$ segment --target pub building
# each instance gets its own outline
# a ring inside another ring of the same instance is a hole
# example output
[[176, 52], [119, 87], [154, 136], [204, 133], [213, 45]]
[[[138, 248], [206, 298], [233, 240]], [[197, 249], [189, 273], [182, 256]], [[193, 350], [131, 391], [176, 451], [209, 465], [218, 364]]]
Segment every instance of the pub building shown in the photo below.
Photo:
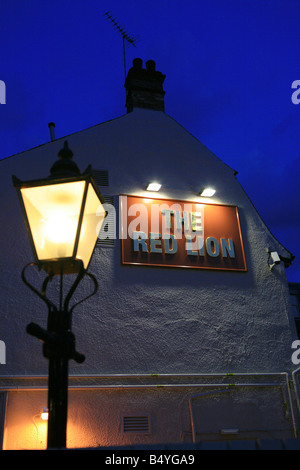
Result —
[[[5, 358], [0, 365], [0, 441], [3, 449], [45, 449], [47, 445], [47, 425], [48, 359], [43, 356], [43, 344], [25, 331], [32, 321], [47, 328], [47, 307], [25, 284], [21, 275], [25, 265], [34, 261], [19, 200], [12, 182], [12, 174], [25, 182], [46, 177], [62, 149], [69, 152], [81, 172], [90, 164], [93, 178], [101, 194], [106, 216], [102, 224], [100, 215], [95, 248], [88, 269], [98, 282], [98, 291], [73, 309], [72, 330], [76, 338], [76, 349], [86, 357], [84, 362], [69, 361], [67, 433], [67, 448], [100, 448], [113, 446], [202, 444], [209, 443], [297, 439], [299, 423], [297, 367], [292, 360], [292, 345], [297, 336], [286, 273], [294, 257], [271, 233], [238, 181], [237, 172], [221, 160], [164, 111], [164, 74], [156, 70], [155, 61], [135, 59], [125, 81], [127, 112], [122, 116], [61, 138], [55, 138], [55, 124], [50, 123], [50, 142], [1, 160], [0, 311], [0, 338], [5, 347]], [[74, 304], [93, 292], [92, 278], [84, 277], [74, 295]], [[41, 286], [45, 272], [33, 267], [28, 276], [32, 285]], [[58, 292], [57, 275], [47, 284], [47, 294], [52, 300]], [[65, 230], [63, 221], [57, 224], [57, 230]]]

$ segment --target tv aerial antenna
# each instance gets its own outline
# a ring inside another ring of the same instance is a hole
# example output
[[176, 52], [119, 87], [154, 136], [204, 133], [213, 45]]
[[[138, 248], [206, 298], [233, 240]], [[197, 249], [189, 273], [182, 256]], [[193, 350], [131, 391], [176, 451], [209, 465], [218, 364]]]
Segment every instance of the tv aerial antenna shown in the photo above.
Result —
[[119, 24], [116, 20], [116, 18], [113, 18], [109, 11], [108, 11], [103, 14], [107, 17], [107, 18], [119, 32], [121, 34], [123, 42], [123, 52], [124, 64], [124, 68], [125, 80], [126, 78], [126, 51], [125, 53], [126, 47], [126, 42], [130, 45], [136, 47], [136, 42], [138, 39], [138, 37], [133, 37], [128, 34]]

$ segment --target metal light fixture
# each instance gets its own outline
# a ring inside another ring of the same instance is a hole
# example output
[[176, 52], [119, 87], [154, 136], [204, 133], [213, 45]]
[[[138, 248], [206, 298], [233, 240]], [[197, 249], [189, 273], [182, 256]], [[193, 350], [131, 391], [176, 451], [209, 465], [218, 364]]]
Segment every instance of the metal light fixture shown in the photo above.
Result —
[[151, 182], [153, 183], [149, 183], [146, 189], [148, 191], [155, 191], [155, 192], [160, 190], [161, 186], [162, 185], [156, 182]]
[[[46, 303], [48, 310], [47, 330], [34, 323], [27, 325], [27, 332], [43, 342], [43, 354], [49, 361], [48, 396], [48, 429], [47, 448], [66, 448], [67, 409], [68, 397], [68, 361], [72, 359], [81, 364], [86, 358], [75, 350], [75, 336], [71, 330], [73, 309], [79, 304], [96, 293], [98, 286], [96, 278], [87, 271], [102, 224], [106, 215], [103, 198], [92, 177], [90, 166], [82, 175], [72, 159], [73, 155], [66, 140], [63, 149], [58, 153], [59, 159], [52, 167], [48, 178], [25, 182], [13, 175], [13, 183], [18, 193], [35, 261], [27, 264], [22, 271], [22, 279], [27, 286]], [[94, 290], [88, 296], [69, 307], [71, 298], [80, 282], [86, 275], [94, 282]], [[28, 281], [25, 275], [27, 269], [33, 266], [45, 271], [47, 275], [40, 290]], [[57, 278], [59, 278], [58, 299], [56, 303], [47, 297], [47, 284]], [[76, 276], [64, 298], [63, 278], [68, 273]]]
[[275, 265], [279, 265], [281, 261], [280, 257], [278, 253], [278, 252], [267, 249], [268, 257], [268, 265], [270, 270], [272, 270], [273, 269]]
[[42, 411], [40, 415], [41, 419], [45, 421], [47, 421], [49, 416], [48, 408], [47, 407], [43, 407]]
[[216, 190], [210, 187], [205, 187], [207, 188], [203, 188], [200, 193], [200, 196], [205, 197], [211, 197], [215, 194]]
[[35, 259], [39, 266], [50, 274], [78, 273], [82, 265], [87, 270], [97, 239], [97, 229], [101, 228], [106, 213], [102, 205], [104, 200], [96, 184], [93, 179], [89, 168], [81, 175], [78, 168], [72, 160], [73, 154], [66, 141], [64, 147], [58, 154], [60, 158], [52, 167], [48, 178], [26, 182], [24, 182], [13, 176], [13, 182], [18, 192], [28, 233]]

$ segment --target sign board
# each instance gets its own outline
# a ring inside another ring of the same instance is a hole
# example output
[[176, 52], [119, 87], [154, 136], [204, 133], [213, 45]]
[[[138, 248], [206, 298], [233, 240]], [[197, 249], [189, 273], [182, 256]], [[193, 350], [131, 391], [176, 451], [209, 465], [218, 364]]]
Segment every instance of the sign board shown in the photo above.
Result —
[[206, 204], [184, 201], [145, 198], [136, 196], [120, 196], [122, 263], [124, 264], [205, 269], [229, 270], [234, 271], [247, 271], [237, 206]]

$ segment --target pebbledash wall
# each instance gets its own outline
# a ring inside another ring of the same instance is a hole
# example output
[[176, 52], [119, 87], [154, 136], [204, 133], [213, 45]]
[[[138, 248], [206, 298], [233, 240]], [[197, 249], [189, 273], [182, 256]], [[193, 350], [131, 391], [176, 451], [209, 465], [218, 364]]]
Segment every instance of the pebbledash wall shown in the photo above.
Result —
[[[104, 196], [111, 196], [117, 213], [116, 230], [117, 238], [109, 244], [97, 244], [89, 270], [98, 278], [99, 292], [74, 310], [73, 330], [76, 336], [77, 350], [85, 354], [87, 360], [80, 365], [70, 361], [68, 432], [68, 447], [89, 447], [137, 444], [159, 444], [229, 439], [287, 438], [297, 436], [298, 420], [297, 396], [291, 382], [293, 369], [291, 344], [297, 337], [291, 309], [285, 269], [292, 261], [292, 254], [274, 238], [239, 183], [234, 170], [225, 164], [164, 111], [162, 84], [164, 76], [156, 71], [152, 61], [145, 70], [137, 60], [127, 77], [127, 113], [120, 117], [34, 148], [1, 161], [0, 256], [0, 336], [6, 347], [6, 364], [0, 364], [1, 407], [4, 449], [33, 449], [46, 447], [46, 423], [40, 419], [41, 408], [47, 406], [47, 360], [43, 357], [41, 343], [25, 333], [26, 325], [32, 321], [46, 327], [47, 312], [43, 303], [22, 283], [21, 272], [32, 256], [16, 193], [11, 181], [12, 173], [25, 181], [47, 175], [66, 139], [74, 154], [74, 159], [82, 172], [90, 163], [95, 170], [107, 170], [108, 179], [100, 189]], [[120, 195], [237, 207], [246, 266], [243, 271], [123, 264], [119, 214]], [[213, 186], [217, 191], [211, 199], [200, 197], [198, 192], [206, 186]], [[150, 193], [145, 190], [147, 183], [157, 179], [162, 185], [160, 192]], [[268, 250], [277, 252], [282, 260], [270, 270]], [[89, 281], [83, 281], [76, 295], [77, 301], [90, 291]], [[31, 280], [38, 285], [42, 282], [43, 274], [38, 272]]]

